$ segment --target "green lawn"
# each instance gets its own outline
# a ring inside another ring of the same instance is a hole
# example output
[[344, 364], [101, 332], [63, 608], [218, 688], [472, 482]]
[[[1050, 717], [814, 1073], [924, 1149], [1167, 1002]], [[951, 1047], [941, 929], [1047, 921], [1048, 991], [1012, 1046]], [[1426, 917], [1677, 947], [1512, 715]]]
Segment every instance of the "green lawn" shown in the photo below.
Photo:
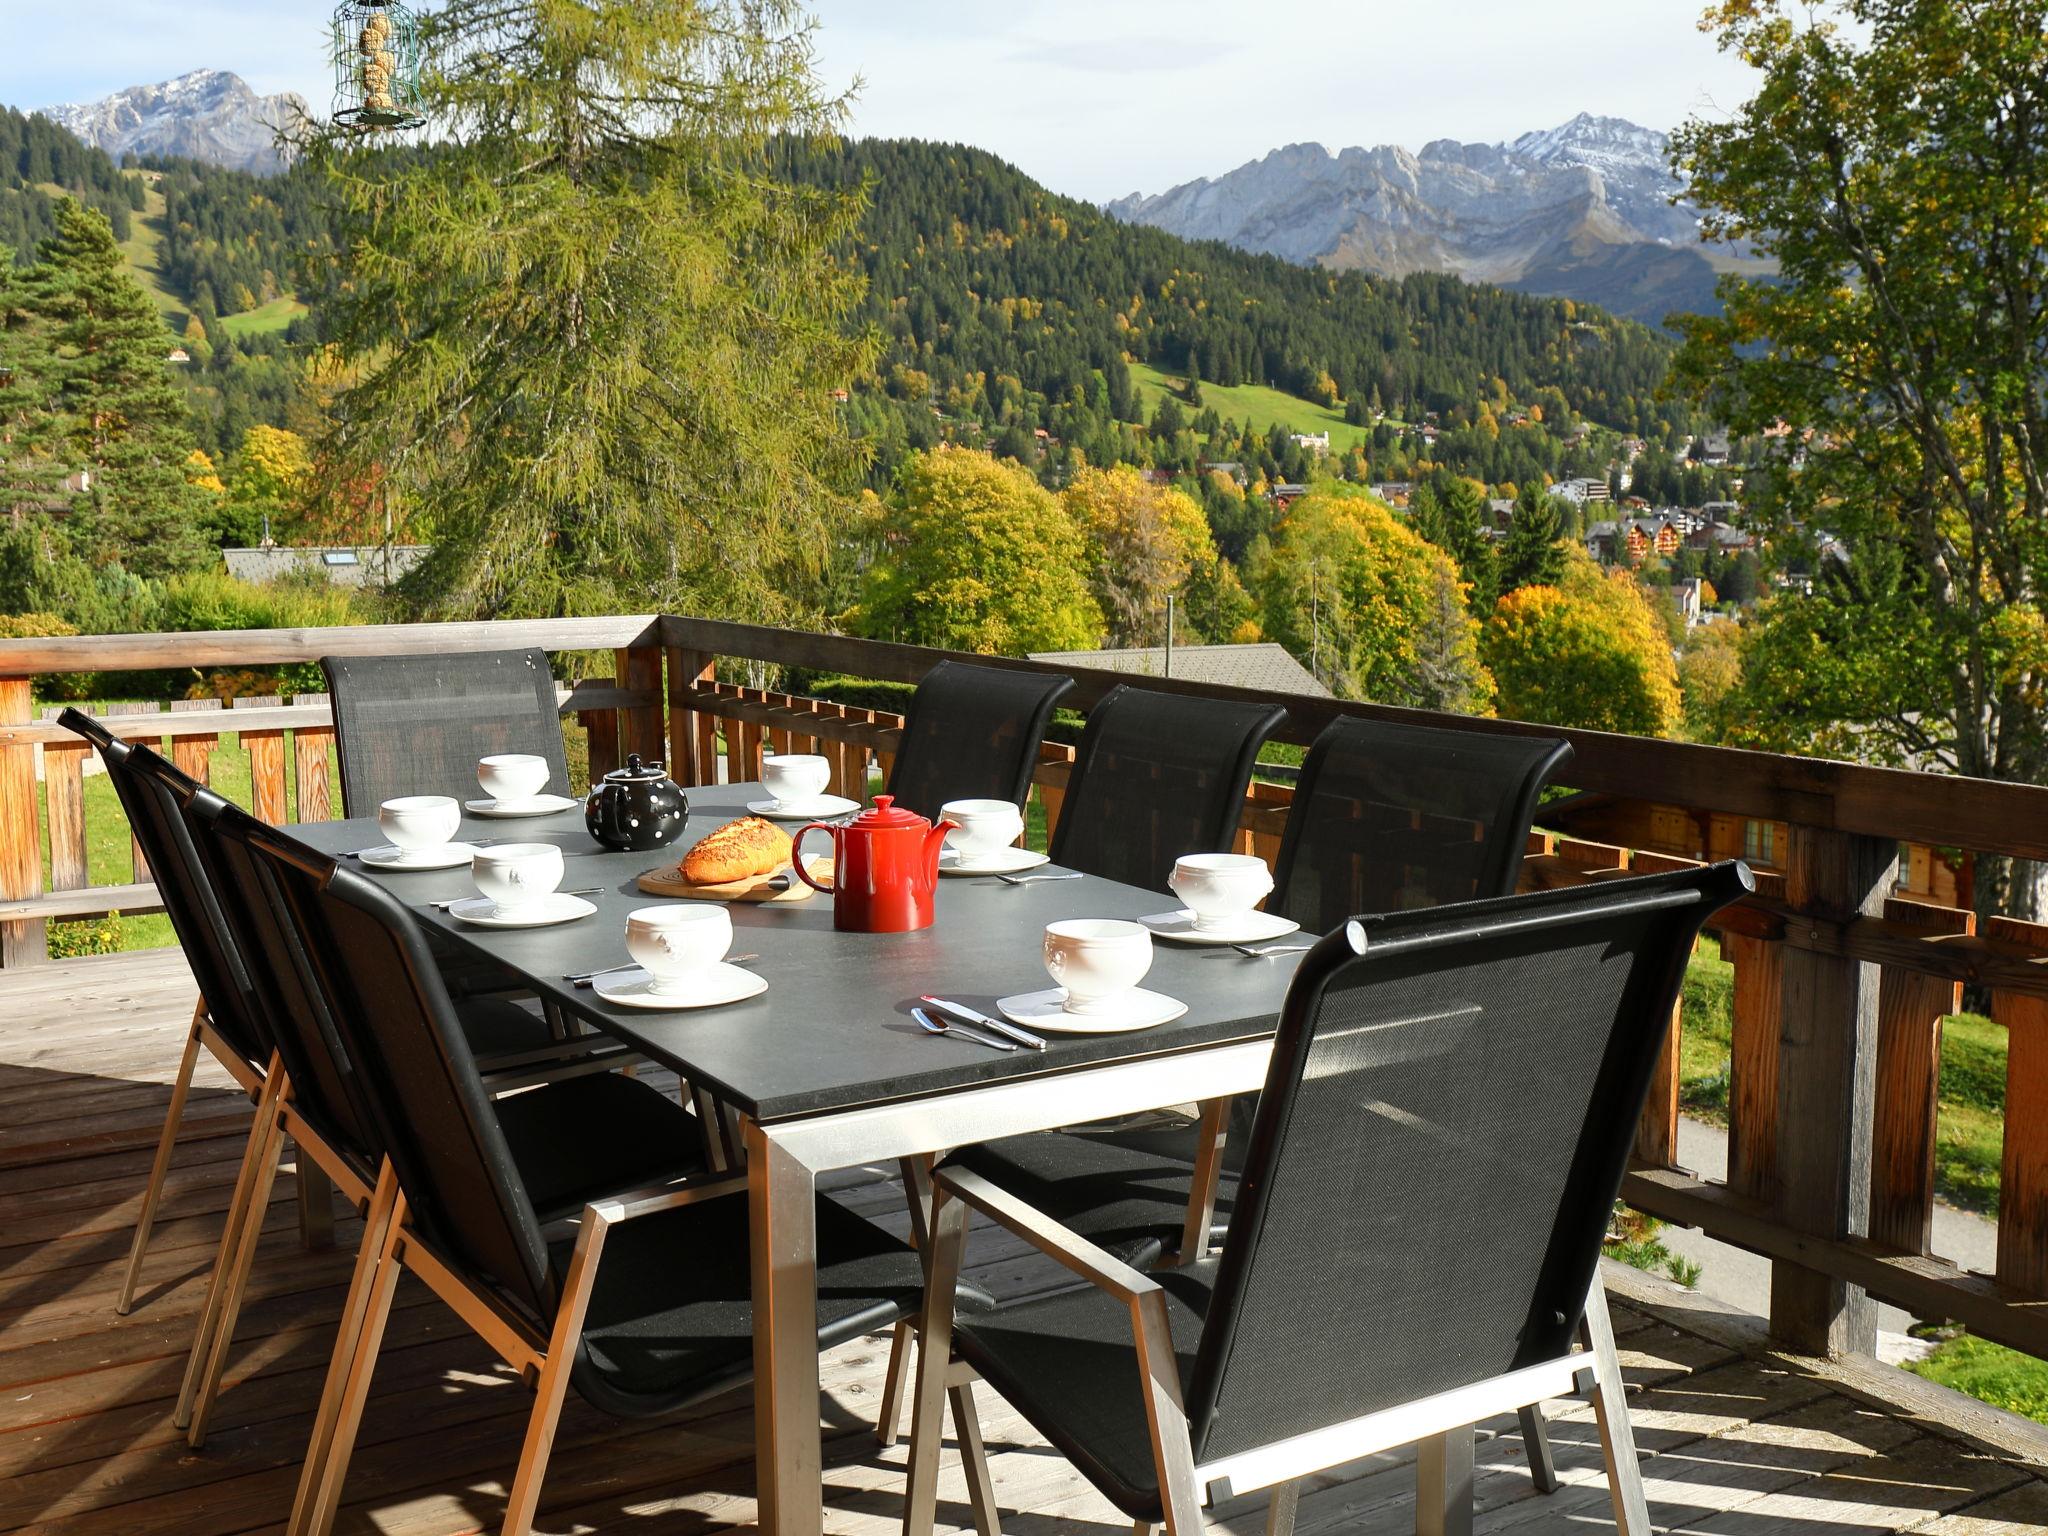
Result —
[[[1203, 382], [1203, 409], [1214, 409], [1221, 418], [1234, 419], [1241, 427], [1248, 423], [1263, 432], [1278, 424], [1293, 432], [1313, 434], [1329, 431], [1332, 454], [1341, 455], [1357, 442], [1369, 443], [1370, 429], [1345, 423], [1342, 413], [1265, 386], [1223, 386]], [[1149, 418], [1165, 394], [1178, 395], [1183, 379], [1163, 373], [1147, 364], [1133, 363], [1129, 369]]]
[[1925, 1361], [1908, 1363], [1907, 1369], [1993, 1406], [2043, 1422], [2048, 1422], [2048, 1363], [1954, 1329]]
[[221, 322], [223, 329], [238, 339], [251, 335], [283, 332], [299, 316], [308, 312], [308, 307], [293, 297], [285, 296], [243, 313], [223, 316]]

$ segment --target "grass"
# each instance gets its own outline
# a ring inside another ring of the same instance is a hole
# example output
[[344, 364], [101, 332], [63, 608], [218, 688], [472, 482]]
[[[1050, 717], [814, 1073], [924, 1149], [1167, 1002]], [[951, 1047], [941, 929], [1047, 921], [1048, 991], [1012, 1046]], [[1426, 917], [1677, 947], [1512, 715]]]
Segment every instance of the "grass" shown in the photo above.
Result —
[[291, 296], [285, 296], [246, 312], [221, 317], [221, 325], [227, 333], [238, 339], [257, 334], [281, 333], [299, 316], [308, 312], [308, 306]]
[[[1340, 412], [1262, 385], [1224, 386], [1203, 382], [1203, 409], [1214, 409], [1221, 418], [1235, 420], [1241, 428], [1248, 423], [1263, 432], [1278, 424], [1291, 432], [1310, 434], [1329, 432], [1332, 455], [1342, 455], [1355, 443], [1369, 443], [1370, 429], [1347, 423]], [[1167, 394], [1178, 396], [1183, 381], [1142, 363], [1132, 363], [1129, 371], [1149, 417]], [[1191, 416], [1196, 411], [1182, 403]]]
[[1941, 1342], [1927, 1359], [1908, 1363], [1908, 1370], [2003, 1410], [2048, 1424], [2048, 1363], [1958, 1330], [1941, 1330]]
[[165, 287], [160, 266], [160, 252], [165, 201], [162, 192], [153, 186], [145, 186], [145, 208], [131, 215], [131, 238], [119, 245], [127, 267], [149, 295], [172, 329], [181, 332], [189, 319], [190, 311], [186, 301]]
[[[1936, 1139], [1936, 1188], [1941, 1197], [1957, 1207], [1988, 1213], [1997, 1211], [2001, 1163], [2007, 1047], [2006, 1030], [1986, 1017], [1958, 1013], [1944, 1021]], [[1689, 965], [1683, 996], [1681, 1050], [1681, 1105], [1688, 1114], [1719, 1124], [1727, 1124], [1732, 1020], [1733, 969], [1706, 943]]]

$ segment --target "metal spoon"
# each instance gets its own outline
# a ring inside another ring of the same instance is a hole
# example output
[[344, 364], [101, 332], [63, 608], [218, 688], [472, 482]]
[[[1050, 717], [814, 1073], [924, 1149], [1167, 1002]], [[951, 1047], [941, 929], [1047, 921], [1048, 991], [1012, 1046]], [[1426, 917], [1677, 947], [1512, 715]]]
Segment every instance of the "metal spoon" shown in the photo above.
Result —
[[1274, 943], [1260, 944], [1242, 943], [1231, 946], [1236, 952], [1249, 957], [1258, 958], [1283, 954], [1304, 952], [1314, 946], [1306, 943]]
[[1080, 872], [1065, 871], [1059, 872], [1028, 874], [1000, 874], [996, 877], [1007, 885], [1023, 885], [1046, 881], [1057, 881], [1084, 878]]
[[[434, 901], [427, 904], [436, 910], [446, 911], [456, 904], [480, 898], [473, 896]], [[565, 891], [559, 891], [551, 894], [578, 897], [602, 893], [607, 888], [596, 887]]]
[[964, 1025], [943, 1023], [935, 1019], [922, 1008], [912, 1007], [909, 1014], [927, 1032], [935, 1035], [954, 1036], [1004, 1052], [1012, 1052], [1021, 1048], [1017, 1043], [981, 1033]]
[[[591, 986], [595, 978], [640, 968], [636, 961], [587, 972], [565, 974], [562, 979], [578, 988], [587, 988]], [[725, 957], [722, 963], [730, 965], [744, 964], [760, 959], [759, 953], [744, 953]]]

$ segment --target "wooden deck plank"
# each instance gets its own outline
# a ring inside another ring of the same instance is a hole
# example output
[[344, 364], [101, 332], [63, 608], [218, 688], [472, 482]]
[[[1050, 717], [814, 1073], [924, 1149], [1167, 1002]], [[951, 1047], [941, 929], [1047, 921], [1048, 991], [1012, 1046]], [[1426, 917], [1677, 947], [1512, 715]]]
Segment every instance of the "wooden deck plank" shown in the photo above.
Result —
[[[175, 955], [105, 958], [0, 977], [0, 1530], [55, 1536], [230, 1536], [276, 1528], [289, 1501], [331, 1344], [357, 1227], [343, 1216], [334, 1249], [308, 1253], [297, 1245], [289, 1174], [279, 1179], [209, 1447], [191, 1454], [168, 1420], [248, 1120], [247, 1104], [215, 1071], [184, 1129], [136, 1310], [124, 1319], [112, 1312], [132, 1221], [190, 1008], [191, 983]], [[1767, 1354], [1726, 1313], [1631, 1282], [1613, 1309], [1657, 1525], [1729, 1536], [1831, 1536], [1847, 1531], [2003, 1536], [2048, 1525], [2048, 1487], [2024, 1464], [1968, 1439], [1969, 1412], [1943, 1425], [1919, 1381], [1887, 1408], [1886, 1375]], [[422, 1287], [408, 1280], [398, 1298], [338, 1528], [387, 1536], [452, 1536], [495, 1526], [514, 1464], [528, 1399], [501, 1364]], [[649, 1536], [751, 1527], [754, 1517], [751, 1404], [744, 1391], [671, 1421], [618, 1425], [571, 1398], [536, 1528], [543, 1533], [627, 1529]], [[823, 1360], [826, 1487], [834, 1536], [892, 1536], [900, 1521], [904, 1446], [882, 1452], [871, 1439], [887, 1339], [850, 1342]], [[1537, 1495], [1511, 1417], [1480, 1427], [1477, 1532], [1489, 1536], [1605, 1525], [1609, 1505], [1588, 1407], [1566, 1400], [1550, 1406], [1562, 1491]], [[1006, 1536], [1121, 1536], [1130, 1526], [986, 1387], [979, 1394]], [[1318, 1476], [1303, 1493], [1302, 1536], [1412, 1530], [1413, 1456], [1401, 1450]], [[979, 1229], [969, 1249], [971, 1274], [1000, 1295], [1025, 1295], [1063, 1282], [1008, 1234]], [[834, 1174], [835, 1197], [899, 1231], [908, 1221], [889, 1169]], [[1263, 1529], [1266, 1496], [1253, 1492], [1214, 1510], [1212, 1530], [1249, 1536]], [[940, 1491], [940, 1530], [971, 1530], [956, 1455], [948, 1449]]]

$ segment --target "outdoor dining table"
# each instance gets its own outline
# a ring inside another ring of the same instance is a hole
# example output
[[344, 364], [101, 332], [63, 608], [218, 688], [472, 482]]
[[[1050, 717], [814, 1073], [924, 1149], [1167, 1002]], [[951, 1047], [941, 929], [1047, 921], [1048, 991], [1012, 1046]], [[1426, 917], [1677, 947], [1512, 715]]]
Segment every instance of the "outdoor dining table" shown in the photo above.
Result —
[[[522, 820], [465, 818], [457, 837], [557, 843], [568, 857], [563, 890], [595, 888], [596, 914], [555, 926], [515, 929], [473, 927], [430, 904], [475, 893], [467, 868], [377, 875], [433, 929], [520, 975], [539, 996], [680, 1075], [721, 1125], [733, 1125], [745, 1164], [751, 1215], [759, 1529], [774, 1536], [816, 1536], [823, 1528], [813, 1194], [820, 1173], [880, 1162], [917, 1160], [967, 1143], [1248, 1092], [1262, 1085], [1282, 999], [1297, 955], [1249, 958], [1230, 948], [1158, 944], [1147, 986], [1188, 1004], [1181, 1019], [1134, 1033], [1050, 1036], [1047, 1050], [1005, 1052], [923, 1031], [908, 1014], [921, 994], [939, 995], [994, 1013], [997, 998], [1047, 987], [1040, 942], [1045, 923], [1073, 917], [1134, 918], [1177, 908], [1173, 897], [1092, 877], [1015, 885], [990, 877], [945, 878], [930, 929], [885, 935], [834, 931], [831, 899], [732, 906], [735, 954], [751, 954], [768, 990], [747, 1001], [697, 1011], [651, 1011], [610, 1004], [564, 977], [626, 962], [625, 915], [660, 900], [638, 891], [636, 876], [672, 862], [692, 842], [767, 796], [757, 784], [693, 788], [685, 833], [668, 851], [611, 853], [591, 839], [578, 809]], [[333, 855], [383, 843], [372, 817], [298, 825], [298, 836]]]

